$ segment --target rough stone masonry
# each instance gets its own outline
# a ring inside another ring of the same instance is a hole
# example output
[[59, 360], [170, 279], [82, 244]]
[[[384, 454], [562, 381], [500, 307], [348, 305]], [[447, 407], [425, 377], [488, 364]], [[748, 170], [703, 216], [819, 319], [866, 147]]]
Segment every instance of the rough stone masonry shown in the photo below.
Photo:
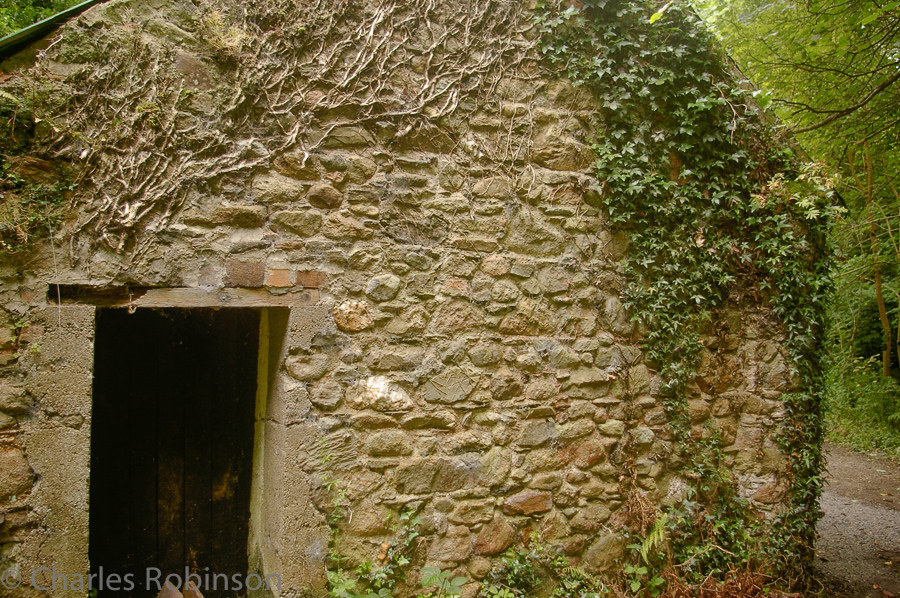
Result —
[[[686, 487], [673, 456], [674, 435], [659, 397], [664, 383], [641, 353], [641, 331], [621, 305], [627, 234], [610, 230], [598, 201], [589, 136], [598, 129], [596, 99], [541, 63], [527, 5], [501, 2], [503, 23], [467, 5], [459, 10], [482, 19], [467, 43], [456, 9], [431, 5], [396, 7], [377, 2], [354, 8], [352, 24], [338, 22], [339, 3], [320, 3], [295, 30], [296, 47], [273, 46], [275, 25], [236, 16], [233, 6], [173, 0], [116, 0], [92, 9], [65, 27], [34, 67], [74, 103], [91, 101], [91, 125], [66, 107], [36, 130], [37, 141], [58, 144], [68, 125], [84, 132], [57, 146], [57, 157], [9, 157], [12, 170], [24, 178], [76, 176], [74, 208], [52, 246], [43, 239], [30, 254], [0, 257], [0, 559], [27, 568], [54, 561], [87, 572], [93, 305], [55, 305], [52, 283], [102, 289], [192, 289], [210, 293], [244, 288], [274, 299], [305, 293], [314, 299], [290, 307], [282, 344], [269, 346], [269, 376], [258, 419], [250, 547], [252, 567], [282, 575], [285, 597], [323, 586], [333, 495], [322, 482], [333, 475], [344, 500], [338, 548], [351, 564], [374, 559], [404, 509], [419, 512], [423, 525], [417, 564], [463, 569], [473, 581], [483, 577], [501, 553], [534, 532], [591, 571], [609, 568], [625, 548], [615, 517], [631, 492], [642, 491], [657, 505], [676, 504]], [[789, 487], [788, 464], [772, 437], [785, 412], [779, 396], [795, 388], [775, 321], [764, 308], [745, 302], [721, 313], [707, 337], [688, 408], [697, 434], [720, 433], [741, 493], [767, 513], [777, 512]], [[367, 73], [379, 63], [387, 72], [384, 86]], [[40, 595], [24, 585], [19, 596]]]

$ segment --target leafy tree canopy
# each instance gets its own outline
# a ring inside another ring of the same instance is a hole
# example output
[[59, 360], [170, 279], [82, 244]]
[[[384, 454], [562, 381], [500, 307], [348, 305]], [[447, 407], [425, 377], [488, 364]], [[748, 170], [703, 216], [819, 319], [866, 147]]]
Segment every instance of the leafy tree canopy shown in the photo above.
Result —
[[698, 4], [707, 21], [723, 39], [727, 47], [754, 82], [774, 98], [776, 108], [800, 134], [833, 125], [841, 127], [843, 140], [880, 139], [897, 125], [900, 71], [900, 2], [879, 0], [809, 0], [805, 2], [789, 0], [699, 0]]
[[55, 14], [78, 3], [80, 0], [4, 0], [0, 5], [0, 37], [5, 36]]
[[[890, 194], [900, 153], [900, 2], [879, 0], [699, 0], [696, 4], [743, 70], [762, 91], [760, 102], [764, 108], [770, 104], [791, 127], [814, 158], [826, 161], [848, 177], [845, 193], [865, 180], [854, 181], [852, 171], [865, 172], [866, 143], [875, 159], [875, 178], [884, 175], [888, 178], [876, 182], [875, 196], [881, 191]], [[865, 189], [854, 189], [863, 195]]]

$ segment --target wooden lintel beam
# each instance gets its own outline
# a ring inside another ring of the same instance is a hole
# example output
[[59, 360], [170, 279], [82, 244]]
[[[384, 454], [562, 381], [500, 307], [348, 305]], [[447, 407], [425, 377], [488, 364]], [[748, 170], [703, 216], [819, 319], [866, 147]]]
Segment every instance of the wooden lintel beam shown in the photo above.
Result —
[[290, 307], [316, 304], [319, 299], [319, 289], [305, 289], [276, 294], [264, 289], [231, 288], [217, 289], [189, 288], [158, 288], [94, 287], [82, 285], [59, 285], [57, 295], [57, 285], [51, 285], [48, 294], [48, 300], [53, 304], [57, 303], [58, 296], [62, 304], [93, 305], [99, 307], [167, 308], [242, 307]]

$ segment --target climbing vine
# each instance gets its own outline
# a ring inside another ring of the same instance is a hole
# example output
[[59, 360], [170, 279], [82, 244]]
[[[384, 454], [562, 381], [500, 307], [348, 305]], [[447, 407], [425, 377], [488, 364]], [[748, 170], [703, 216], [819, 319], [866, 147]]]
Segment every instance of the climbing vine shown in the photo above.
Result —
[[72, 187], [65, 181], [57, 181], [51, 184], [45, 183], [29, 183], [8, 171], [8, 164], [4, 163], [0, 165], [0, 249], [12, 253], [25, 250], [30, 247], [29, 242], [35, 237], [51, 236], [54, 230], [59, 230], [62, 220], [61, 207], [66, 204], [66, 195], [70, 194]]
[[[802, 583], [812, 555], [821, 469], [821, 386], [815, 342], [823, 324], [825, 294], [829, 286], [826, 233], [835, 211], [828, 177], [815, 165], [803, 165], [756, 104], [690, 6], [677, 2], [662, 4], [646, 0], [588, 0], [578, 5], [539, 4], [537, 18], [544, 57], [565, 70], [573, 84], [591, 89], [600, 100], [602, 129], [595, 132], [597, 191], [611, 224], [629, 233], [631, 247], [626, 265], [626, 305], [645, 328], [645, 354], [667, 382], [666, 406], [681, 444], [687, 477], [696, 480], [694, 492], [716, 501], [705, 514], [731, 518], [731, 544], [690, 557], [695, 579], [745, 565], [746, 555], [729, 559], [727, 555], [747, 548], [748, 520], [735, 492], [722, 490], [723, 475], [717, 443], [693, 438], [686, 404], [701, 352], [701, 339], [713, 332], [714, 314], [730, 304], [746, 303], [768, 306], [781, 323], [799, 392], [784, 396], [787, 413], [781, 436], [782, 448], [791, 459], [792, 491], [789, 508], [773, 526], [773, 548], [760, 557], [789, 584]], [[695, 527], [696, 517], [673, 517], [673, 537], [684, 547], [705, 542], [725, 542], [726, 537], [703, 537], [703, 526]]]
[[53, 83], [41, 77], [36, 76], [28, 80], [18, 80], [0, 91], [0, 251], [7, 253], [25, 252], [31, 248], [35, 239], [49, 237], [61, 227], [66, 207], [72, 198], [74, 188], [63, 161], [52, 163], [39, 157], [52, 158], [37, 148], [35, 138], [47, 128], [47, 123], [36, 115], [59, 107], [66, 100], [53, 93]]

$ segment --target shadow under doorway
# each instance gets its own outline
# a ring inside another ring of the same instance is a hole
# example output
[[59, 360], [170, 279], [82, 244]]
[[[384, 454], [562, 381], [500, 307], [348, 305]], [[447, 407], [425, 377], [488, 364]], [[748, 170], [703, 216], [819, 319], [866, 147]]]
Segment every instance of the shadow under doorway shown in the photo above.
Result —
[[[186, 568], [199, 576], [204, 597], [215, 598], [245, 594], [234, 580], [244, 581], [248, 572], [248, 542], [260, 323], [260, 310], [240, 308], [216, 309], [169, 308], [165, 309], [98, 309], [96, 325], [91, 453], [89, 554], [94, 588], [105, 582], [99, 596], [157, 596], [157, 586], [171, 574], [178, 575], [183, 588]], [[110, 584], [111, 575], [118, 575], [119, 583]]]

